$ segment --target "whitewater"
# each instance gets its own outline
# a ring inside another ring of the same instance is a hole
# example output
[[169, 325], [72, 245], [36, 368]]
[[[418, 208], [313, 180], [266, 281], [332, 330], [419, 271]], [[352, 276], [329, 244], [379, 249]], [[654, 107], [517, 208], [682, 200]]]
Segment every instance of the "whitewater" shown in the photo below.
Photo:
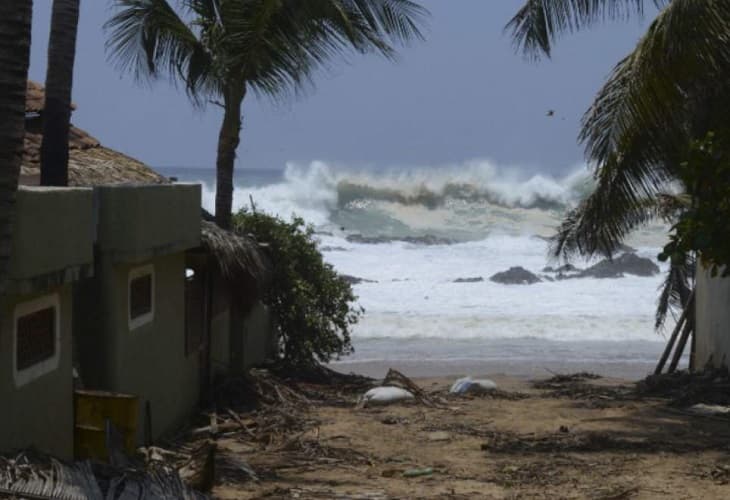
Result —
[[[504, 285], [489, 281], [491, 275], [519, 265], [544, 278], [544, 267], [561, 263], [549, 259], [547, 238], [553, 234], [566, 210], [574, 206], [593, 186], [587, 168], [577, 166], [571, 174], [558, 178], [540, 174], [527, 175], [515, 168], [499, 168], [489, 161], [477, 160], [460, 165], [416, 168], [356, 169], [316, 162], [306, 165], [289, 165], [283, 170], [238, 170], [235, 180], [234, 207], [240, 209], [255, 203], [256, 209], [288, 218], [296, 215], [314, 226], [325, 258], [341, 273], [365, 280], [353, 286], [365, 313], [353, 332], [354, 355], [335, 362], [342, 368], [378, 375], [388, 366], [399, 366], [413, 375], [496, 373], [543, 376], [547, 371], [590, 370], [609, 375], [638, 378], [651, 370], [663, 347], [664, 337], [653, 330], [653, 317], [662, 276], [547, 281], [531, 285]], [[216, 178], [212, 169], [159, 169], [182, 182], [201, 183], [204, 207], [213, 210]], [[658, 223], [637, 233], [628, 242], [640, 256], [655, 259], [666, 237], [666, 228]], [[468, 283], [455, 283], [456, 279], [473, 279]], [[581, 268], [593, 262], [576, 261]]]

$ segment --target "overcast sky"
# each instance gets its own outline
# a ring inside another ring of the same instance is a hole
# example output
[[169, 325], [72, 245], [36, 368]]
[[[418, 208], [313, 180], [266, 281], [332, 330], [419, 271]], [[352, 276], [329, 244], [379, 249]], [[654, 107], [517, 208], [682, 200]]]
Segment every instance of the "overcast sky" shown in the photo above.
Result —
[[[331, 70], [316, 77], [316, 87], [305, 96], [279, 105], [250, 96], [244, 104], [244, 127], [237, 168], [282, 168], [288, 160], [305, 164], [316, 159], [354, 166], [435, 166], [485, 158], [501, 165], [561, 174], [571, 170], [582, 161], [582, 151], [576, 141], [580, 118], [613, 65], [634, 46], [649, 20], [612, 24], [562, 39], [555, 48], [553, 59], [531, 64], [516, 54], [502, 29], [522, 0], [422, 0], [432, 14], [426, 42], [402, 49], [398, 63], [387, 62], [375, 56], [352, 57], [348, 63], [334, 63]], [[138, 87], [128, 75], [121, 75], [105, 58], [103, 24], [112, 14], [108, 0], [82, 0], [72, 100], [78, 105], [72, 120], [108, 145], [156, 166], [213, 167], [215, 160], [216, 143], [221, 113], [214, 105], [203, 112], [193, 110], [184, 94], [161, 80], [151, 88]], [[44, 82], [51, 0], [35, 1], [30, 78]], [[556, 110], [553, 118], [545, 116], [548, 109]]]

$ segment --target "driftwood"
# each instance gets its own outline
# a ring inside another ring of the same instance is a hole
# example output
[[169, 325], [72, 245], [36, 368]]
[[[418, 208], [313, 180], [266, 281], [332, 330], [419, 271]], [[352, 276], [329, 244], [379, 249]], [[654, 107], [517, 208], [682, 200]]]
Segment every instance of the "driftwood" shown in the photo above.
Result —
[[233, 431], [241, 427], [237, 422], [224, 422], [218, 425], [218, 423], [195, 429], [190, 432], [194, 436], [198, 436], [204, 434], [209, 434], [214, 436], [220, 433], [226, 432]]
[[216, 444], [213, 440], [208, 440], [195, 450], [189, 460], [183, 466], [178, 469], [179, 477], [189, 486], [197, 490], [206, 492], [211, 490], [215, 480], [215, 462]]
[[384, 386], [395, 386], [407, 390], [413, 394], [415, 399], [426, 406], [434, 408], [446, 408], [447, 406], [445, 402], [439, 398], [433, 397], [429, 395], [409, 378], [404, 375], [400, 372], [391, 368], [387, 373], [386, 376], [381, 385]]

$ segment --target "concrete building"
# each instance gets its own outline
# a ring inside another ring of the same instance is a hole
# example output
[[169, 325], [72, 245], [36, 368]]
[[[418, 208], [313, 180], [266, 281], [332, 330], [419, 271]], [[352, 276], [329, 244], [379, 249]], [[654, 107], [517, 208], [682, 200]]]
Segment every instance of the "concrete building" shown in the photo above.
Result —
[[76, 188], [20, 188], [17, 194], [16, 219], [14, 228], [9, 280], [0, 297], [0, 399], [2, 406], [0, 413], [0, 450], [33, 447], [66, 459], [73, 457], [73, 383], [72, 364], [73, 284], [93, 275], [93, 259], [92, 190]]
[[[191, 345], [186, 336], [186, 250], [200, 246], [200, 185], [151, 185], [147, 186], [110, 186], [94, 188], [96, 230], [95, 244], [95, 277], [77, 286], [75, 331], [79, 357], [79, 374], [85, 388], [134, 394], [140, 399], [140, 423], [145, 421], [145, 407], [151, 410], [152, 438], [156, 438], [180, 425], [196, 407], [199, 401], [205, 363], [201, 361], [201, 338]], [[138, 441], [142, 442], [144, 426], [138, 425]]]
[[[20, 188], [9, 284], [0, 294], [0, 401], [0, 452], [31, 446], [64, 458], [72, 457], [74, 438], [74, 367], [78, 375], [77, 384], [87, 389], [125, 393], [139, 397], [138, 442], [144, 441], [146, 415], [151, 416], [151, 437], [155, 439], [177, 428], [194, 412], [216, 374], [228, 375], [264, 361], [275, 348], [267, 310], [259, 301], [268, 267], [257, 242], [221, 229], [201, 217], [201, 186], [174, 184], [139, 161], [102, 146], [92, 136], [72, 126], [70, 137], [69, 184], [88, 188]], [[37, 185], [44, 95], [42, 86], [29, 82], [26, 110], [26, 136], [20, 183]]]

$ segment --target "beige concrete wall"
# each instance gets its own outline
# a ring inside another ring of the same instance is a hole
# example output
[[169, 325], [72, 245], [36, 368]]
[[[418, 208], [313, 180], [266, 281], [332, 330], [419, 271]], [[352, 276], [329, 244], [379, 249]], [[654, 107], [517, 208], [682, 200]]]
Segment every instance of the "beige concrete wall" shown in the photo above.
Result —
[[[184, 295], [185, 257], [183, 252], [136, 263], [116, 263], [102, 256], [97, 264], [97, 288], [86, 289], [85, 299], [96, 296], [99, 313], [96, 328], [93, 321], [85, 326], [79, 345], [83, 381], [88, 388], [115, 391], [137, 395], [140, 399], [140, 413], [138, 439], [142, 443], [145, 401], [151, 403], [153, 434], [155, 438], [174, 430], [195, 410], [200, 395], [200, 366], [198, 354], [185, 355]], [[128, 283], [130, 271], [150, 264], [154, 270], [154, 315], [150, 322], [130, 330], [128, 318]]]
[[10, 289], [19, 293], [32, 293], [68, 283], [87, 276], [92, 270], [93, 257], [92, 190], [84, 188], [21, 187], [17, 193], [16, 217], [13, 236], [12, 254], [10, 264]]
[[[70, 284], [45, 293], [23, 296], [13, 295], [0, 297], [0, 453], [20, 448], [34, 447], [62, 458], [70, 459], [73, 455], [73, 398], [72, 359], [72, 297]], [[60, 336], [58, 362], [51, 371], [19, 385], [14, 374], [14, 313], [17, 305], [40, 297], [54, 294], [58, 296]]]
[[263, 303], [257, 302], [246, 316], [243, 325], [243, 365], [244, 369], [259, 365], [271, 358], [273, 353], [274, 343], [271, 319], [269, 310]]
[[97, 215], [97, 242], [101, 252], [116, 261], [134, 262], [160, 255], [165, 255], [200, 246], [200, 223], [201, 219], [200, 206], [201, 194], [199, 185], [174, 184], [176, 185], [121, 186], [97, 187], [94, 192]]
[[696, 338], [695, 343], [696, 355], [695, 362], [698, 369], [705, 367], [709, 361], [716, 367], [730, 365], [730, 278], [712, 278], [707, 270], [699, 270], [697, 274], [696, 287]]
[[213, 292], [210, 322], [210, 343], [211, 374], [213, 378], [229, 375], [231, 368], [231, 325], [230, 296], [226, 287], [218, 274], [214, 273], [212, 277], [212, 294]]

